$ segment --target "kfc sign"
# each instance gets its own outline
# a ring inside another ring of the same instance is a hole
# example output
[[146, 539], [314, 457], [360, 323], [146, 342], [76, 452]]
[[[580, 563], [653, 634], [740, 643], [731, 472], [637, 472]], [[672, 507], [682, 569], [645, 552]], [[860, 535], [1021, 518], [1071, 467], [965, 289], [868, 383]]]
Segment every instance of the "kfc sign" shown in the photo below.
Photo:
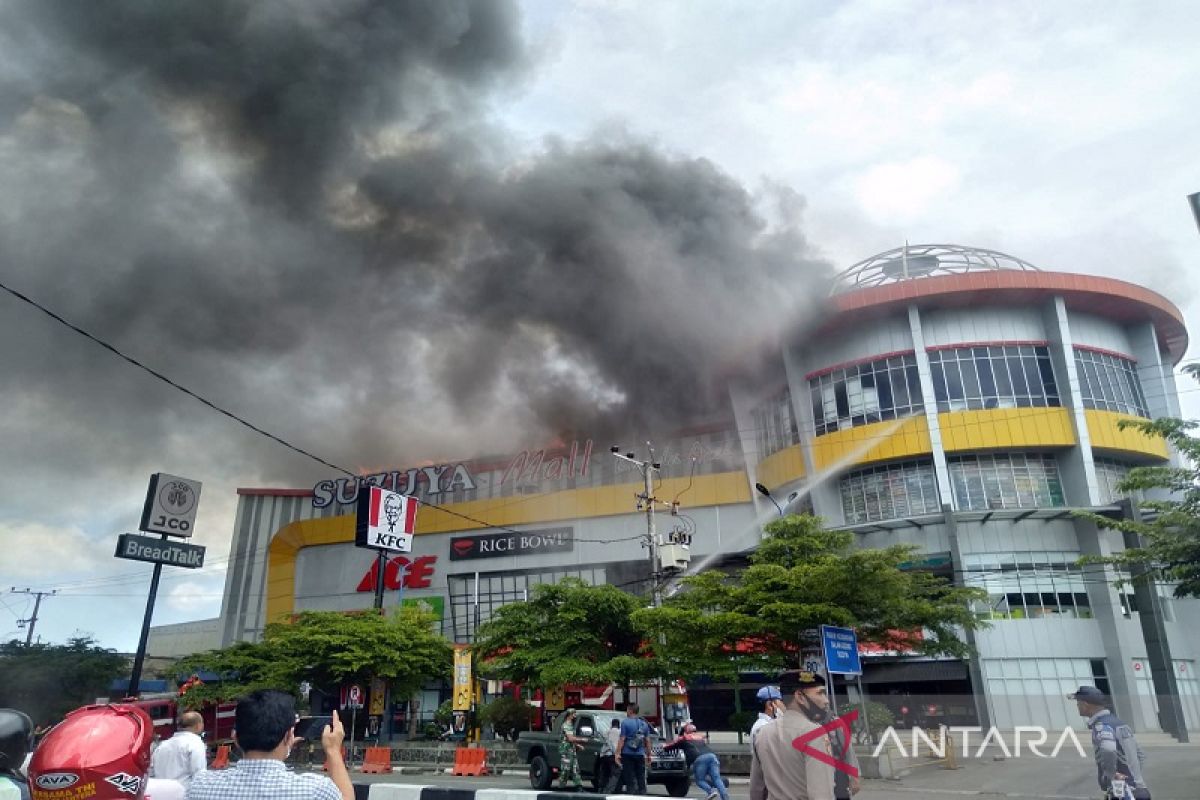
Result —
[[[410, 559], [401, 555], [388, 560], [384, 573], [384, 587], [390, 590], [399, 590], [402, 584], [406, 589], [421, 589], [430, 587], [434, 571], [433, 566], [437, 560], [437, 556], [429, 555]], [[378, 573], [378, 560], [375, 560], [358, 585], [356, 592], [375, 592]]]
[[550, 552], [570, 552], [573, 548], [573, 527], [561, 527], [531, 531], [453, 537], [450, 542], [450, 561]]

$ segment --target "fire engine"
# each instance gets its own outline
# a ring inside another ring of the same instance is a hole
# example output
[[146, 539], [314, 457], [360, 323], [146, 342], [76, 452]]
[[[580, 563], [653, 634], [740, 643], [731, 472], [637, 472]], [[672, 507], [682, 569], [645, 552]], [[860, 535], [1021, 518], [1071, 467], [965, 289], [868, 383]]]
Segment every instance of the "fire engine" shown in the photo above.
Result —
[[[121, 701], [142, 708], [153, 720], [155, 735], [163, 740], [170, 738], [174, 733], [179, 715], [188, 709], [180, 708], [178, 695], [174, 693], [146, 693], [137, 698], [132, 698]], [[232, 741], [235, 718], [236, 702], [225, 702], [223, 703], [209, 703], [195, 710], [200, 713], [204, 721], [205, 741], [209, 748], [213, 749], [219, 744], [226, 744]]]

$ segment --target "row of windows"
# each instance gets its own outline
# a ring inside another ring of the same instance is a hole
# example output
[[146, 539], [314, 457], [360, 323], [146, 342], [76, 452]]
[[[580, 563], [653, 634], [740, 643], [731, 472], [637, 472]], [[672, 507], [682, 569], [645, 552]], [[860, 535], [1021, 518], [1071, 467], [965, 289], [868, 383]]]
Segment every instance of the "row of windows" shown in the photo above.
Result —
[[1064, 506], [1065, 500], [1055, 457], [1048, 454], [1005, 453], [962, 456], [947, 460], [955, 504], [957, 510], [983, 510]]
[[1149, 418], [1148, 407], [1137, 375], [1135, 362], [1109, 354], [1076, 348], [1075, 361], [1080, 385], [1081, 401], [1085, 408], [1112, 411]]
[[815, 430], [818, 435], [861, 425], [910, 415], [922, 411], [923, 403], [915, 355], [906, 354], [839, 369], [811, 379], [810, 388]]
[[[1055, 457], [1049, 454], [1003, 453], [959, 456], [948, 460], [954, 507], [959, 510], [979, 510], [1052, 507], [1066, 505]], [[856, 524], [938, 512], [940, 505], [932, 463], [928, 460], [915, 460], [873, 467], [848, 473], [840, 481], [840, 492], [846, 524]]]
[[979, 617], [995, 619], [1018, 619], [1052, 617], [1092, 618], [1083, 570], [1074, 563], [1081, 557], [1079, 552], [1054, 551], [965, 555], [963, 561], [968, 585], [984, 589], [988, 594], [988, 600], [973, 603], [973, 610]]
[[[1062, 404], [1048, 346], [1023, 344], [958, 347], [928, 352], [935, 399], [939, 412], [1001, 408], [1056, 407]], [[817, 435], [921, 412], [923, 403], [915, 355], [909, 353], [839, 369], [809, 379], [815, 431]], [[1075, 349], [1083, 406], [1148, 417], [1146, 402], [1132, 361], [1105, 353]]]
[[1005, 345], [956, 348], [930, 352], [929, 357], [935, 395], [939, 412], [979, 409], [1059, 406], [1060, 402], [1048, 348], [1044, 346], [1024, 345]]

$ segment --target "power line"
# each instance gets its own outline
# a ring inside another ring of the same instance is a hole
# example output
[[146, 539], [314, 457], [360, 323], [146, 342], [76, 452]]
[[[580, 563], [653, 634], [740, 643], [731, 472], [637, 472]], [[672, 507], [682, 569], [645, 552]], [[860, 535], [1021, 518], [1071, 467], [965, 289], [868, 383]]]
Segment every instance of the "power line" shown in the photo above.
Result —
[[38, 615], [42, 598], [57, 594], [57, 590], [45, 591], [32, 591], [27, 587], [23, 589], [18, 589], [14, 586], [11, 590], [14, 594], [24, 594], [33, 595], [35, 599], [34, 609], [30, 618], [23, 620], [18, 619], [18, 625], [28, 624], [27, 636], [25, 646], [30, 648], [35, 628], [38, 619]]

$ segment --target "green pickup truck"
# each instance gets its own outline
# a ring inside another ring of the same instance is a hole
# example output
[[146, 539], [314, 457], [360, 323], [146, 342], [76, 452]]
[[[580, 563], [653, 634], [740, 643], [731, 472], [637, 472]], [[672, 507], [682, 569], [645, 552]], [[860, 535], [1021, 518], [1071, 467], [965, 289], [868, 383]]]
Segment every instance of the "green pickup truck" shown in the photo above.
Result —
[[[590, 781], [597, 791], [601, 791], [611, 777], [603, 764], [598, 770], [599, 756], [614, 719], [621, 720], [625, 718], [625, 713], [616, 711], [580, 709], [576, 719], [576, 735], [588, 741], [577, 753], [581, 777]], [[564, 716], [560, 714], [556, 719], [552, 731], [521, 731], [517, 741], [518, 754], [521, 760], [529, 766], [529, 777], [532, 788], [541, 791], [550, 789], [559, 772], [559, 743], [561, 739], [561, 726]], [[686, 797], [690, 787], [690, 777], [683, 754], [676, 750], [664, 752], [660, 743], [651, 739], [652, 756], [647, 779], [647, 785], [663, 785], [672, 797]]]

